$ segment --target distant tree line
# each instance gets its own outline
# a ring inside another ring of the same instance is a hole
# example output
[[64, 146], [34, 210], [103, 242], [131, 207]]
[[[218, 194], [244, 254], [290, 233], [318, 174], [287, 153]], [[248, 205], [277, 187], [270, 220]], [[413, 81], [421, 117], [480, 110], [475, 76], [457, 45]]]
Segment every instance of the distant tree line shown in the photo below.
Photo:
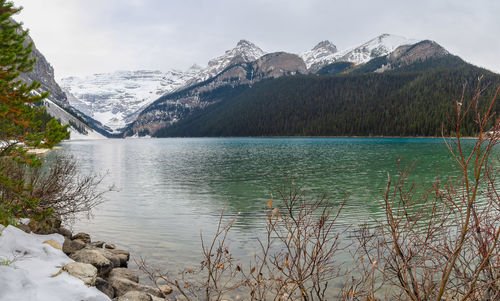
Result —
[[[500, 76], [483, 69], [465, 63], [457, 57], [449, 56], [440, 60], [436, 59], [416, 63], [390, 72], [357, 74], [353, 72], [339, 75], [302, 75], [262, 81], [246, 89], [239, 89], [237, 93], [227, 93], [220, 97], [213, 94], [212, 98], [218, 100], [215, 104], [191, 113], [186, 119], [156, 132], [157, 137], [174, 136], [380, 136], [440, 136], [443, 123], [448, 124], [449, 114], [453, 111], [456, 101], [460, 100], [462, 91], [465, 84], [465, 99], [470, 99], [478, 78], [484, 76], [483, 83], [489, 83], [495, 88], [500, 82]], [[461, 134], [471, 136], [475, 134], [474, 123], [472, 117], [464, 121]], [[485, 98], [492, 97], [493, 89], [488, 90], [483, 94]]]

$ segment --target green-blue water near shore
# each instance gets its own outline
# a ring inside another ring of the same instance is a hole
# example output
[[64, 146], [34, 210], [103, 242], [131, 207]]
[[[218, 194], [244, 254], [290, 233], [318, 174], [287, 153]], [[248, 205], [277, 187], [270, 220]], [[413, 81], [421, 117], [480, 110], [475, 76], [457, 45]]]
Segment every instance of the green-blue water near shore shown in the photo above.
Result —
[[387, 173], [395, 175], [399, 164], [409, 164], [415, 162], [411, 179], [419, 183], [430, 183], [438, 176], [443, 179], [455, 175], [455, 164], [441, 139], [413, 138], [188, 138], [169, 139], [125, 139], [64, 142], [61, 151], [72, 155], [79, 161], [82, 173], [108, 173], [103, 184], [108, 185], [114, 184], [117, 191], [106, 194], [106, 201], [94, 210], [94, 218], [90, 220], [79, 220], [73, 230], [89, 232], [96, 240], [104, 240], [130, 250], [135, 257], [144, 256], [152, 263], [174, 270], [189, 265], [197, 265], [200, 261], [200, 232], [209, 233], [215, 229], [219, 214], [225, 203], [228, 216], [241, 213], [232, 231], [231, 248], [234, 255], [245, 263], [249, 261], [257, 245], [255, 239], [264, 229], [264, 213], [268, 199], [277, 199], [277, 190], [285, 183], [292, 183], [305, 188], [310, 196], [326, 193], [332, 201], [348, 199], [338, 222], [338, 229], [353, 228], [365, 222], [371, 222], [382, 213], [376, 200], [381, 195], [387, 180]]

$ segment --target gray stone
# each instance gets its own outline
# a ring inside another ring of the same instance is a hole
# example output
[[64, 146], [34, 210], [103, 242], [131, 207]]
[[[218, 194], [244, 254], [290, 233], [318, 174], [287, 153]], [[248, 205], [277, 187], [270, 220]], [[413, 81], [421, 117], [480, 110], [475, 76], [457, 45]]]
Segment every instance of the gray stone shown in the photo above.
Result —
[[122, 267], [122, 264], [123, 258], [120, 258], [120, 255], [115, 254], [112, 252], [109, 251], [111, 250], [100, 248], [93, 248], [101, 254], [111, 262], [114, 269], [115, 268]]
[[103, 241], [95, 241], [97, 242], [93, 242], [92, 241], [91, 246], [98, 248], [103, 248], [103, 245], [106, 243]]
[[65, 228], [61, 227], [62, 228], [57, 229], [57, 233], [63, 235], [64, 237], [71, 238], [72, 236], [72, 232], [69, 230]]
[[72, 262], [65, 265], [62, 270], [75, 277], [82, 280], [87, 286], [91, 286], [95, 285], [96, 281], [97, 273], [97, 268], [92, 265], [87, 263], [76, 262]]
[[114, 249], [117, 247], [113, 244], [110, 244], [106, 243], [105, 246], [106, 249]]
[[127, 261], [128, 261], [130, 257], [130, 253], [128, 251], [124, 250], [122, 250], [110, 249], [109, 251], [113, 253], [118, 255], [121, 254], [126, 255], [127, 259]]
[[127, 268], [128, 266], [128, 259], [127, 255], [123, 254], [120, 254], [116, 256], [120, 259], [120, 267], [122, 267]]
[[71, 254], [75, 252], [84, 248], [85, 247], [85, 243], [83, 241], [76, 239], [78, 240], [72, 240], [66, 237], [65, 238], [62, 248], [62, 251], [66, 254]]
[[104, 280], [103, 278], [97, 277], [95, 283], [96, 288], [105, 294], [111, 299], [115, 296], [114, 290], [112, 286], [110, 285], [108, 281]]
[[161, 297], [161, 293], [158, 289], [148, 286], [140, 284], [125, 278], [117, 277], [109, 277], [108, 281], [114, 289], [116, 296], [122, 296], [130, 291], [139, 291], [144, 292], [150, 294], [154, 296]]
[[97, 250], [87, 249], [83, 249], [70, 254], [70, 258], [76, 261], [91, 264], [98, 269], [98, 277], [106, 278], [112, 268], [112, 263]]
[[127, 279], [137, 283], [139, 283], [139, 278], [134, 271], [131, 270], [126, 268], [115, 268], [110, 272], [109, 276], [110, 278], [113, 277], [119, 277]]
[[91, 239], [89, 234], [81, 232], [72, 236], [72, 240], [74, 240], [78, 239], [88, 244], [91, 243]]
[[153, 301], [153, 299], [151, 295], [147, 293], [140, 291], [130, 291], [125, 294], [114, 299], [114, 300], [119, 301]]

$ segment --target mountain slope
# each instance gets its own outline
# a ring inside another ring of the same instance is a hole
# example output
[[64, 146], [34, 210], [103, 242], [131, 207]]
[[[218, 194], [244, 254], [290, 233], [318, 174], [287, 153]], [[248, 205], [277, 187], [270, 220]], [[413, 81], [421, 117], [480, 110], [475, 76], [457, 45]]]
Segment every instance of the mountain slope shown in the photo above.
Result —
[[129, 136], [138, 134], [143, 135], [152, 135], [159, 129], [173, 124], [183, 119], [194, 111], [204, 108], [218, 102], [221, 99], [227, 97], [234, 97], [237, 92], [241, 91], [266, 78], [276, 78], [287, 75], [302, 74], [308, 73], [306, 67], [302, 59], [298, 55], [282, 52], [273, 53], [267, 54], [252, 62], [240, 62], [229, 66], [217, 75], [207, 80], [171, 94], [168, 94], [160, 98], [139, 114], [138, 118], [125, 130], [125, 135]]
[[[187, 118], [173, 125], [156, 131], [158, 137], [171, 136], [353, 136], [385, 135], [394, 136], [439, 136], [442, 124], [453, 110], [454, 100], [460, 99], [464, 82], [474, 83], [480, 75], [485, 74], [485, 82], [491, 82], [493, 87], [500, 84], [500, 76], [465, 63], [459, 58], [447, 55], [431, 58], [436, 64], [447, 67], [426, 69], [427, 61], [417, 61], [402, 68], [383, 73], [351, 74], [336, 76], [295, 76], [263, 81], [244, 91], [235, 97], [223, 99], [216, 104], [194, 113]], [[463, 130], [465, 134], [472, 135], [473, 121], [468, 119]], [[473, 85], [469, 85], [466, 95], [470, 95]], [[407, 72], [408, 68], [420, 71]]]

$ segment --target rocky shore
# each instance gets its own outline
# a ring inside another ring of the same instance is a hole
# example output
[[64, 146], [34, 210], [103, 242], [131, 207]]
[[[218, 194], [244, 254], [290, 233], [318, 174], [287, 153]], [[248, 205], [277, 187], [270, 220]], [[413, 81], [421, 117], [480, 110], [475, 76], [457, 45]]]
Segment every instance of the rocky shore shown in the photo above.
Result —
[[172, 293], [172, 288], [166, 284], [153, 287], [139, 283], [139, 278], [136, 272], [128, 268], [128, 263], [130, 259], [130, 251], [117, 249], [114, 244], [102, 241], [93, 241], [88, 233], [78, 233], [74, 234], [67, 229], [61, 226], [61, 220], [55, 217], [51, 217], [39, 222], [31, 221], [24, 224], [20, 223], [18, 227], [27, 233], [46, 234], [56, 233], [62, 235], [64, 239], [62, 246], [55, 240], [48, 240], [43, 243], [63, 252], [75, 262], [70, 262], [61, 267], [59, 271], [51, 277], [56, 277], [63, 273], [67, 273], [81, 280], [88, 286], [93, 286], [113, 300], [120, 301], [152, 301], [169, 300], [166, 296]]

